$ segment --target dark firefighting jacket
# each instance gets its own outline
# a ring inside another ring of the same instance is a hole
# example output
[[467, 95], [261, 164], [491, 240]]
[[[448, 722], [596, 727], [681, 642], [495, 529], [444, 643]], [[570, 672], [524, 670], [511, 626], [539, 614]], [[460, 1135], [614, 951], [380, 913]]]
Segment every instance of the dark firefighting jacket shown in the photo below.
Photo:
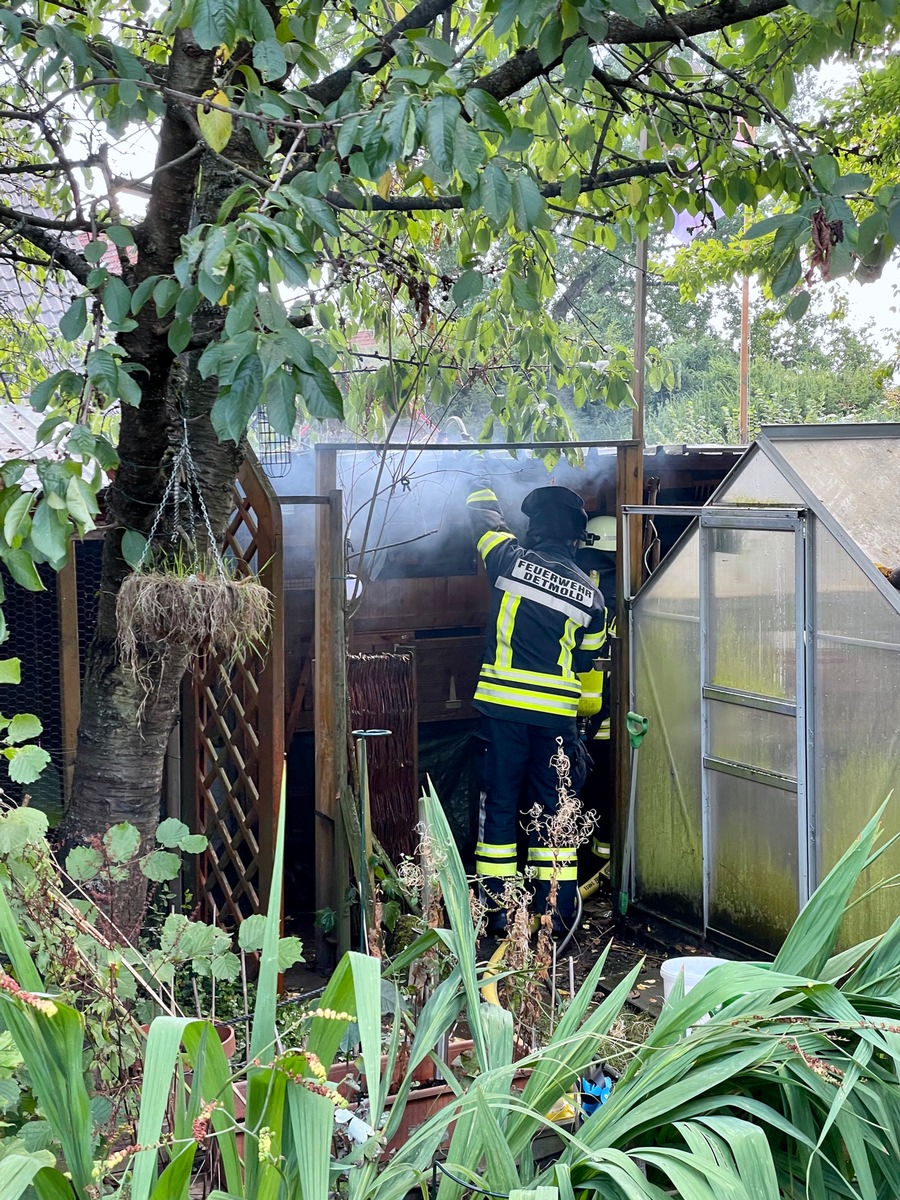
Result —
[[485, 653], [474, 698], [474, 706], [486, 715], [549, 727], [561, 727], [577, 716], [582, 692], [581, 676], [593, 672], [593, 658], [600, 654], [606, 642], [604, 599], [599, 591], [575, 563], [574, 549], [563, 542], [541, 542], [539, 547], [525, 550], [506, 526], [496, 496], [488, 487], [480, 487], [467, 497], [469, 516], [493, 591]]

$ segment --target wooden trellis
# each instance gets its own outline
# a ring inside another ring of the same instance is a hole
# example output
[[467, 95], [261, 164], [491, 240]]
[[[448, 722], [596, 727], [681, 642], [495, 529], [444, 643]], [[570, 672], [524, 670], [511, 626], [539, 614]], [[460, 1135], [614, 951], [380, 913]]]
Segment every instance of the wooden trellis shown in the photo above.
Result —
[[248, 452], [234, 490], [234, 509], [225, 540], [225, 555], [241, 574], [256, 573], [272, 594], [274, 607], [271, 639], [264, 660], [253, 654], [230, 665], [208, 655], [199, 664], [192, 681], [189, 715], [192, 725], [194, 791], [196, 799], [196, 829], [208, 835], [209, 847], [198, 861], [197, 898], [210, 917], [214, 911], [225, 927], [236, 927], [245, 918], [264, 909], [270, 880], [274, 837], [284, 759], [284, 681], [283, 570], [280, 503], [254, 456]]

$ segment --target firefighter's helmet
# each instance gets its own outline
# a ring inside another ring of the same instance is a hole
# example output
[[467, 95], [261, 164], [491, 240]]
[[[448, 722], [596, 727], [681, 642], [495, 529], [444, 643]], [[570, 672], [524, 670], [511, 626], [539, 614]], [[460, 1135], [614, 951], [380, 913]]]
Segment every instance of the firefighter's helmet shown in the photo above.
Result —
[[617, 525], [616, 518], [612, 516], [595, 516], [588, 521], [584, 537], [579, 544], [578, 550], [608, 551], [616, 554], [617, 544]]

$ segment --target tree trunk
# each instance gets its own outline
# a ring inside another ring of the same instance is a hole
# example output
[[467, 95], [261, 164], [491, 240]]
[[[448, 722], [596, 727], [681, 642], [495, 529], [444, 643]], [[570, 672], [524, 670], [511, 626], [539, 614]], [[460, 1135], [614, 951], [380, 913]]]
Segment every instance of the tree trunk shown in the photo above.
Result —
[[[239, 446], [219, 442], [209, 418], [218, 387], [216, 379], [203, 381], [196, 370], [201, 350], [188, 351], [176, 361], [168, 348], [165, 324], [157, 319], [152, 303], [142, 311], [138, 329], [122, 337], [130, 359], [147, 369], [140, 377], [143, 395], [138, 408], [123, 408], [118, 449], [121, 463], [107, 496], [110, 528], [105, 539], [96, 630], [88, 654], [71, 799], [60, 834], [65, 848], [101, 834], [111, 825], [125, 820], [139, 828], [144, 848], [149, 848], [160, 817], [160, 796], [166, 746], [179, 709], [181, 680], [192, 659], [189, 653], [172, 654], [162, 663], [149, 656], [144, 683], [121, 665], [116, 649], [116, 597], [130, 569], [122, 556], [122, 535], [127, 528], [148, 534], [168, 477], [167, 461], [182, 439], [186, 415], [189, 442], [215, 539], [220, 546], [232, 507], [233, 486], [242, 457]], [[155, 176], [148, 216], [138, 236], [139, 256], [131, 286], [152, 274], [169, 274], [180, 249], [180, 238], [194, 219], [213, 222], [222, 200], [240, 181], [225, 160], [208, 155], [177, 163], [197, 141], [188, 116], [171, 105], [165, 119], [157, 166], [168, 165]], [[127, 881], [97, 899], [121, 933], [131, 938], [140, 927], [146, 905], [147, 881], [136, 868]], [[199, 50], [183, 30], [177, 36], [170, 74], [171, 87], [200, 95], [210, 84], [212, 55]], [[194, 317], [195, 342], [202, 345], [221, 328], [222, 308], [206, 305]], [[198, 528], [199, 552], [205, 550], [205, 532]], [[195, 187], [202, 162], [200, 194]]]

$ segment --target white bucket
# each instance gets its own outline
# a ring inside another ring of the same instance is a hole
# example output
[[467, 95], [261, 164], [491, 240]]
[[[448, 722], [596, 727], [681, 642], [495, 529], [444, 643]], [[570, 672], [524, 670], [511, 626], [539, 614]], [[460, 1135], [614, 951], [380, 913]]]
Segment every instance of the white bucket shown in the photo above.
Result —
[[671, 992], [680, 973], [684, 973], [684, 990], [686, 995], [713, 968], [727, 961], [721, 958], [705, 956], [695, 956], [666, 960], [660, 965], [664, 991], [664, 1000], [668, 1000]]

